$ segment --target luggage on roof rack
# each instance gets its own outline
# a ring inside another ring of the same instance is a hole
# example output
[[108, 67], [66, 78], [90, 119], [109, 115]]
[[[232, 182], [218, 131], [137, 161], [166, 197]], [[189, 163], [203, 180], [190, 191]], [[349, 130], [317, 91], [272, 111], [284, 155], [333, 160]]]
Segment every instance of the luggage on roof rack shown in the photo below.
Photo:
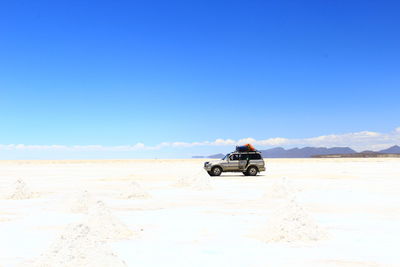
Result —
[[236, 146], [236, 151], [239, 152], [245, 152], [256, 151], [256, 149], [250, 144], [246, 144], [242, 146]]

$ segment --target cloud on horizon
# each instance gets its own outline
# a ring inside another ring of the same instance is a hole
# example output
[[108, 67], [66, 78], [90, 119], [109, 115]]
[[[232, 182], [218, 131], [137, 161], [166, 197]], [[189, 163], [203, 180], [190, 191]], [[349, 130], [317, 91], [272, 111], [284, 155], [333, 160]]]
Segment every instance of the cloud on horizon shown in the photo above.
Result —
[[61, 145], [34, 145], [16, 144], [0, 145], [0, 151], [54, 151], [83, 152], [118, 152], [141, 151], [146, 151], [159, 150], [165, 148], [188, 148], [199, 147], [232, 146], [250, 143], [260, 148], [265, 148], [278, 146], [289, 147], [299, 146], [334, 147], [338, 147], [348, 146], [358, 151], [367, 150], [380, 150], [400, 143], [400, 126], [392, 132], [388, 133], [381, 133], [369, 131], [365, 131], [350, 133], [326, 135], [308, 138], [297, 139], [293, 139], [278, 137], [261, 140], [257, 140], [253, 138], [246, 138], [238, 140], [228, 139], [217, 139], [214, 141], [190, 142], [164, 142], [154, 146], [148, 146], [142, 143], [138, 143], [133, 145], [111, 146], [93, 145], [75, 145], [71, 146]]

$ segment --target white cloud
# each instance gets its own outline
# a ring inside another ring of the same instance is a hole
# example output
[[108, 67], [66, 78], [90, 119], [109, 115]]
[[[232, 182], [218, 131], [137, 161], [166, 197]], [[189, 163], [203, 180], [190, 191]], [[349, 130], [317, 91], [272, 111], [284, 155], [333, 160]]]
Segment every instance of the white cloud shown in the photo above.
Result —
[[277, 137], [278, 138], [272, 138], [264, 140], [260, 140], [253, 143], [256, 145], [267, 146], [277, 146], [291, 143], [289, 139]]
[[217, 139], [213, 142], [210, 142], [214, 144], [212, 145], [223, 145], [221, 146], [228, 145], [232, 145], [236, 144], [236, 141], [235, 141], [231, 139], [225, 139], [227, 140], [221, 139]]
[[297, 140], [293, 143], [300, 145], [321, 146], [331, 147], [336, 146], [348, 146], [353, 148], [357, 150], [373, 150], [379, 148], [386, 148], [393, 145], [400, 143], [400, 132], [386, 133], [382, 133], [366, 131], [351, 133], [341, 134], [335, 134]]
[[327, 147], [342, 146], [349, 146], [357, 150], [379, 150], [396, 144], [400, 144], [400, 126], [390, 133], [381, 133], [368, 131], [364, 131], [352, 133], [337, 134], [333, 134], [301, 139], [291, 139], [279, 137], [259, 140], [252, 138], [246, 138], [235, 141], [231, 139], [217, 139], [214, 141], [190, 142], [165, 142], [152, 146], [148, 146], [142, 143], [137, 143], [133, 145], [112, 146], [92, 145], [88, 145], [84, 146], [80, 145], [71, 146], [61, 145], [36, 145], [14, 144], [0, 145], [0, 151], [9, 151], [13, 150], [22, 151], [85, 151], [93, 152], [98, 151], [111, 151], [115, 152], [132, 151], [159, 150], [163, 148], [186, 148], [206, 146], [232, 146], [250, 143], [258, 147], [285, 146], [323, 146]]

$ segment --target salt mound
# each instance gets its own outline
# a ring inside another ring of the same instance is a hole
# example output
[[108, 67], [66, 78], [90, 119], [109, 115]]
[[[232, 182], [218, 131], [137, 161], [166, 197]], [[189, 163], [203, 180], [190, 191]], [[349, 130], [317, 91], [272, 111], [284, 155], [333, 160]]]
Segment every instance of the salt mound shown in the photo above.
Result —
[[75, 213], [87, 213], [88, 211], [89, 206], [92, 201], [91, 197], [88, 191], [87, 190], [79, 192], [77, 195], [76, 195], [72, 197], [72, 198], [68, 204], [69, 211]]
[[124, 191], [120, 194], [121, 198], [128, 199], [144, 198], [148, 198], [151, 196], [136, 182], [131, 182], [128, 186], [124, 187]]
[[176, 184], [174, 184], [174, 186], [181, 187], [188, 187], [192, 185], [194, 181], [194, 176], [187, 176], [179, 178]]
[[266, 226], [258, 236], [264, 241], [269, 242], [297, 242], [318, 241], [327, 237], [326, 231], [320, 227], [294, 199], [291, 199], [284, 202], [272, 215]]
[[102, 201], [97, 201], [94, 205], [89, 208], [87, 223], [96, 235], [99, 240], [104, 241], [108, 241], [124, 239], [131, 237], [133, 233], [127, 226], [117, 219], [105, 205]]
[[212, 188], [211, 183], [211, 179], [209, 175], [203, 170], [199, 171], [199, 172], [180, 178], [174, 186], [181, 187], [188, 187], [192, 188], [196, 190], [208, 190]]
[[17, 200], [28, 199], [32, 198], [36, 195], [34, 193], [30, 191], [23, 179], [18, 179], [15, 183], [11, 193], [8, 198]]
[[286, 198], [291, 197], [295, 194], [295, 189], [291, 183], [289, 182], [287, 178], [282, 178], [277, 181], [276, 181], [269, 187], [264, 195], [264, 197], [269, 198]]
[[96, 239], [90, 226], [85, 224], [75, 224], [75, 223], [67, 226], [63, 233], [59, 236], [51, 246], [49, 250], [40, 256], [39, 259], [34, 262], [33, 266], [38, 267], [108, 267], [112, 266], [119, 267], [127, 266], [124, 261], [120, 260], [104, 243], [100, 242]]

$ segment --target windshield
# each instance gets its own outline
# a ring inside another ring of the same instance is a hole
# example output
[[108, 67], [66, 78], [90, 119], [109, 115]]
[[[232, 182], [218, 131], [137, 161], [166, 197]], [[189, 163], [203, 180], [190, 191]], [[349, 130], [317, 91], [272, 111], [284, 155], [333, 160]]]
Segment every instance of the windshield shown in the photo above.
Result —
[[230, 154], [229, 153], [225, 155], [222, 159], [222, 160], [226, 160], [226, 159]]

